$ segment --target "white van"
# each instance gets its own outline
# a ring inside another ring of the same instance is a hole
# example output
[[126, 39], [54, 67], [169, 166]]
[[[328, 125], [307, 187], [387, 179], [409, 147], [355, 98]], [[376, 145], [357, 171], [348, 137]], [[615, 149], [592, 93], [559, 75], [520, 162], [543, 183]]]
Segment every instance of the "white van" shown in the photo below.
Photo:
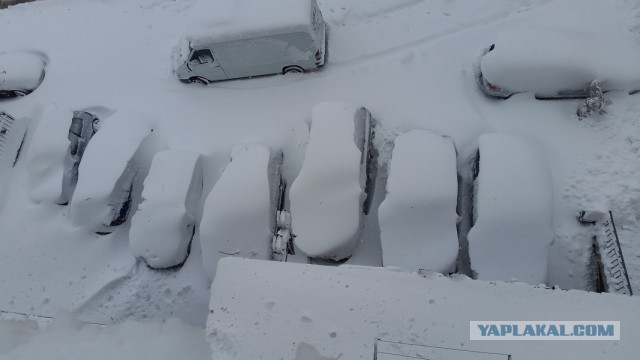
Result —
[[[225, 2], [202, 1], [192, 9], [193, 15], [190, 21], [188, 33], [183, 40], [179, 50], [174, 55], [174, 66], [176, 74], [181, 81], [205, 84], [216, 81], [280, 73], [300, 73], [319, 69], [325, 63], [325, 24], [316, 0], [280, 0], [276, 2], [263, 0], [238, 0], [222, 6]], [[217, 14], [217, 18], [209, 14]]]

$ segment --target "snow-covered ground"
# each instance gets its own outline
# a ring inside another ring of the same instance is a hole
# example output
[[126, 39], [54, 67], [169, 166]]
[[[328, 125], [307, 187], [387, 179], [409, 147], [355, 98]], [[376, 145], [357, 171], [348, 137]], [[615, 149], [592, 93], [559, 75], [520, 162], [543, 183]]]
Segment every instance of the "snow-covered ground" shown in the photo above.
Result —
[[[60, 163], [59, 152], [48, 154], [38, 141], [43, 106], [75, 110], [100, 106], [112, 111], [132, 114], [128, 128], [145, 127], [153, 130], [155, 147], [203, 153], [204, 196], [210, 192], [228, 162], [229, 151], [234, 144], [258, 142], [284, 151], [283, 176], [289, 185], [295, 179], [304, 158], [311, 107], [322, 101], [343, 101], [367, 107], [377, 122], [375, 143], [380, 153], [380, 179], [384, 179], [394, 137], [413, 128], [429, 129], [452, 137], [458, 151], [458, 164], [464, 178], [470, 179], [470, 160], [477, 147], [478, 135], [493, 131], [529, 136], [542, 146], [551, 168], [554, 190], [553, 244], [550, 253], [547, 283], [566, 288], [587, 289], [586, 270], [591, 242], [589, 229], [576, 223], [575, 216], [580, 209], [613, 209], [632, 284], [640, 289], [640, 247], [635, 239], [640, 233], [640, 129], [637, 125], [640, 97], [615, 92], [605, 95], [613, 101], [607, 114], [579, 121], [575, 113], [580, 101], [536, 101], [530, 93], [515, 95], [505, 102], [486, 99], [474, 83], [478, 57], [501, 32], [520, 27], [544, 27], [606, 29], [612, 40], [622, 36], [640, 46], [640, 5], [631, 0], [470, 0], [318, 0], [328, 27], [328, 55], [326, 65], [319, 72], [299, 75], [274, 76], [217, 83], [206, 87], [181, 84], [172, 72], [171, 54], [186, 30], [194, 0], [42, 0], [0, 10], [0, 35], [0, 50], [39, 50], [48, 56], [47, 75], [38, 89], [27, 97], [0, 102], [0, 109], [18, 118], [31, 117], [27, 138], [15, 167], [1, 170], [3, 199], [0, 210], [0, 310], [51, 316], [64, 309], [87, 321], [110, 323], [130, 319], [179, 317], [185, 321], [202, 325], [206, 317], [210, 282], [202, 265], [199, 235], [195, 235], [190, 254], [181, 270], [154, 272], [135, 259], [129, 248], [128, 223], [108, 235], [97, 235], [89, 228], [72, 223], [70, 208], [34, 199], [34, 193], [50, 200], [60, 169], [29, 167], [35, 151]], [[349, 264], [381, 265], [377, 210], [386, 184], [378, 183], [370, 214], [364, 220], [363, 235]], [[61, 150], [64, 139], [50, 139], [53, 151]], [[104, 145], [105, 152], [122, 146], [118, 139]], [[65, 137], [66, 129], [57, 128], [50, 133]], [[201, 201], [198, 207], [197, 222], [203, 222]], [[52, 178], [37, 179], [38, 172]]]

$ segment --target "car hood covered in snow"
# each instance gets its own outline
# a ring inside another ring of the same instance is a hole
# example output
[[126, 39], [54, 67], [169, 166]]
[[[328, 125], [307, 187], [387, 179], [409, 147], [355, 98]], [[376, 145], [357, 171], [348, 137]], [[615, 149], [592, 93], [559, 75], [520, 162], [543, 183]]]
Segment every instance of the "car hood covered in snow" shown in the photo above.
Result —
[[640, 87], [640, 45], [633, 42], [628, 35], [598, 33], [587, 31], [573, 31], [553, 29], [514, 29], [499, 35], [495, 43], [495, 48], [484, 56], [481, 63], [481, 71], [488, 81], [515, 92], [530, 91], [543, 94], [572, 89], [585, 89], [594, 79], [604, 82], [607, 89], [631, 90]]

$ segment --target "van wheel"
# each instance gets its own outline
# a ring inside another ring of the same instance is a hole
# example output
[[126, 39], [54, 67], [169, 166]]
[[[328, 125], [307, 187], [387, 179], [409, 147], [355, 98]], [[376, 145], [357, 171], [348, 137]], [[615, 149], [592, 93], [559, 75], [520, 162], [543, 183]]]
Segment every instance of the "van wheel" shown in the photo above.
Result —
[[288, 66], [284, 68], [283, 69], [283, 74], [291, 74], [300, 73], [304, 73], [304, 69], [298, 66]]
[[204, 78], [200, 77], [193, 77], [189, 79], [189, 82], [192, 83], [203, 85], [208, 85], [209, 83], [209, 81]]

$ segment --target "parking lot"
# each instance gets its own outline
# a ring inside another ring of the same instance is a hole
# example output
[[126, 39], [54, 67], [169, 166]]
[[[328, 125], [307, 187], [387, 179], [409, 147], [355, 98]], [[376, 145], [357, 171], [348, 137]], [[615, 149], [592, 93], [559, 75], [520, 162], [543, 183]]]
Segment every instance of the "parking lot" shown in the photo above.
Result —
[[[589, 21], [596, 27], [617, 24], [621, 33], [639, 29], [640, 17], [604, 4], [582, 7], [580, 1], [482, 0], [470, 5], [453, 1], [393, 1], [373, 2], [318, 0], [328, 27], [327, 63], [317, 72], [271, 76], [214, 83], [207, 86], [180, 83], [173, 72], [171, 57], [189, 19], [189, 9], [195, 1], [146, 0], [135, 3], [117, 1], [75, 2], [69, 7], [46, 1], [12, 7], [0, 13], [7, 25], [31, 29], [0, 39], [0, 48], [37, 49], [49, 57], [46, 78], [37, 90], [26, 97], [0, 101], [0, 110], [30, 121], [23, 156], [3, 178], [4, 201], [0, 206], [0, 287], [0, 310], [49, 315], [61, 308], [72, 310], [83, 319], [106, 324], [124, 319], [176, 316], [193, 323], [202, 323], [208, 307], [210, 280], [203, 264], [200, 234], [196, 232], [187, 260], [179, 270], [152, 270], [131, 254], [128, 222], [105, 235], [73, 220], [74, 204], [66, 206], [33, 195], [28, 159], [34, 148], [46, 152], [33, 134], [48, 121], [45, 109], [100, 109], [121, 119], [122, 126], [111, 130], [112, 138], [103, 140], [101, 161], [108, 161], [110, 151], [124, 163], [131, 158], [121, 157], [126, 139], [154, 134], [151, 148], [193, 152], [202, 155], [203, 195], [194, 210], [196, 223], [205, 223], [205, 199], [227, 169], [235, 144], [259, 143], [283, 152], [282, 177], [290, 186], [302, 170], [313, 106], [324, 101], [341, 101], [368, 108], [376, 122], [375, 145], [378, 153], [378, 179], [369, 214], [363, 218], [364, 228], [348, 264], [383, 266], [378, 208], [384, 197], [389, 164], [396, 136], [418, 128], [451, 137], [457, 153], [457, 169], [466, 180], [472, 179], [472, 161], [482, 134], [501, 133], [520, 135], [538, 143], [550, 169], [552, 189], [552, 242], [548, 260], [546, 284], [573, 289], [588, 289], [587, 268], [591, 244], [591, 230], [575, 221], [577, 213], [582, 209], [613, 210], [632, 285], [640, 289], [640, 247], [634, 242], [640, 231], [640, 186], [637, 181], [640, 165], [639, 96], [611, 92], [607, 114], [579, 120], [575, 113], [582, 100], [539, 101], [530, 93], [517, 94], [505, 101], [486, 98], [478, 88], [475, 79], [480, 54], [504, 28], [557, 22], [569, 27]], [[67, 128], [61, 125], [55, 131], [65, 137]], [[517, 186], [526, 192], [529, 184], [525, 182]], [[90, 205], [78, 204], [79, 214]], [[101, 17], [88, 16], [100, 11]]]

